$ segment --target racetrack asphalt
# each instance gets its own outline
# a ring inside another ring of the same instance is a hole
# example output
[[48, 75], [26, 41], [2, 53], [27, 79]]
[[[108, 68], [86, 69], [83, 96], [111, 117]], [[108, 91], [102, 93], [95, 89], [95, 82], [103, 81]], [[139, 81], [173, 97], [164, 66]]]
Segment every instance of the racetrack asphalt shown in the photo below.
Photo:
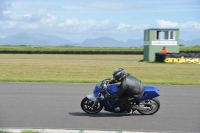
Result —
[[161, 106], [160, 110], [155, 115], [141, 115], [137, 112], [131, 116], [127, 116], [123, 114], [111, 113], [103, 111], [94, 115], [87, 114], [81, 110], [80, 103], [83, 98], [88, 94], [92, 93], [95, 84], [67, 83], [10, 83], [0, 82], [0, 129], [58, 129], [86, 131], [98, 130], [105, 131], [132, 132], [182, 132], [200, 132], [200, 86], [190, 86], [168, 85], [151, 85], [159, 88], [161, 96], [157, 98], [160, 100]]

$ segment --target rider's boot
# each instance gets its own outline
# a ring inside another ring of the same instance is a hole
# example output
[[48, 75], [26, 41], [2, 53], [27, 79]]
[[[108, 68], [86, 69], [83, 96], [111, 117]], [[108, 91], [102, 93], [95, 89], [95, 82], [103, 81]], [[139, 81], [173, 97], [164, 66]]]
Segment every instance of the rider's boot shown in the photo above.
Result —
[[131, 109], [130, 111], [125, 114], [129, 115], [133, 114], [133, 110]]
[[128, 115], [130, 115], [134, 113], [134, 109], [132, 109], [132, 105], [128, 104], [124, 103], [126, 104], [123, 104], [126, 109], [126, 112], [124, 112]]

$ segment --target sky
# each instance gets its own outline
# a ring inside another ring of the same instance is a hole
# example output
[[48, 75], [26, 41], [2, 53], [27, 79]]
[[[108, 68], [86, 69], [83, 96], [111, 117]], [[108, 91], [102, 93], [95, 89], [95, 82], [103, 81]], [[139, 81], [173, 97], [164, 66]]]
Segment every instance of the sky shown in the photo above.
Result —
[[180, 38], [184, 40], [190, 40], [200, 37], [200, 0], [0, 0], [0, 38], [2, 38], [24, 32], [29, 33], [41, 33], [49, 35], [55, 35], [71, 41], [81, 42], [87, 39], [92, 39], [100, 37], [110, 37], [125, 42], [129, 39], [139, 39], [143, 38], [144, 30], [150, 28], [178, 28], [180, 31]]

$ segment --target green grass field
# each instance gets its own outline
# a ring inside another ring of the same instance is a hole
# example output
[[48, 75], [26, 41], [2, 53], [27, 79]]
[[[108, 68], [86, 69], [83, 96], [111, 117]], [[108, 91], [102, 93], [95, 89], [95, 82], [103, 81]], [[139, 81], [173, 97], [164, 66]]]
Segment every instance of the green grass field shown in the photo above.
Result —
[[4, 50], [15, 51], [132, 51], [132, 50], [137, 51], [141, 51], [144, 49], [140, 48], [113, 48], [107, 47], [103, 48], [95, 47], [77, 47], [61, 46], [16, 46], [4, 45], [0, 45], [0, 51]]
[[185, 85], [200, 85], [200, 65], [196, 64], [178, 64], [158, 63], [138, 62], [144, 57], [141, 55], [48, 55], [40, 54], [36, 55], [30, 54], [0, 54], [0, 81], [3, 82], [53, 82], [90, 83], [94, 83], [104, 78], [112, 77], [112, 73], [115, 68], [119, 67], [123, 67], [128, 72], [134, 76], [140, 79], [143, 83], [148, 84], [162, 84]]
[[[13, 51], [143, 51], [143, 48], [116, 48], [106, 47], [102, 48], [96, 47], [77, 47], [61, 46], [28, 46], [24, 45], [20, 46], [4, 45], [0, 45], [0, 51], [6, 50]], [[200, 51], [200, 45], [196, 46], [182, 46], [180, 47], [180, 51]]]

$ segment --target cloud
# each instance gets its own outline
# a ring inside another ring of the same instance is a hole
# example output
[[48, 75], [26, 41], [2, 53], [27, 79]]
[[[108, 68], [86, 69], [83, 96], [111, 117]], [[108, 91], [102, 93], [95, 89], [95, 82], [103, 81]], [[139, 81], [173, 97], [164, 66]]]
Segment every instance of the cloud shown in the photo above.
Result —
[[90, 4], [88, 4], [89, 7], [102, 9], [111, 10], [121, 10], [126, 9], [126, 5], [122, 3], [112, 2], [94, 2]]
[[8, 21], [10, 20], [6, 21], [0, 21], [0, 26], [1, 24], [0, 29], [9, 29], [14, 28], [17, 24], [17, 22], [13, 21]]
[[118, 24], [118, 26], [116, 27], [116, 31], [114, 32], [128, 32], [126, 33], [131, 32], [138, 30], [143, 30], [147, 28], [149, 28], [149, 26], [147, 25], [142, 24], [140, 25], [134, 25], [122, 23]]
[[24, 14], [24, 16], [22, 17], [27, 18], [31, 18], [33, 16], [30, 14]]
[[23, 10], [21, 9], [26, 10], [32, 8], [32, 6], [30, 6], [30, 4], [23, 2], [25, 3], [19, 2], [13, 2], [9, 4], [11, 5], [10, 6], [12, 9]]
[[91, 29], [102, 28], [105, 26], [107, 26], [111, 23], [107, 20], [99, 21], [100, 22], [93, 20], [81, 20], [73, 18], [72, 19], [68, 19], [64, 22], [58, 24], [59, 27], [65, 28], [65, 30], [68, 30], [73, 31], [71, 30], [80, 31], [86, 31]]
[[129, 24], [120, 23], [117, 27], [117, 30], [126, 30], [128, 27], [128, 29], [131, 28], [131, 25]]
[[33, 14], [27, 13], [21, 16], [17, 16], [10, 11], [5, 10], [3, 11], [2, 12], [3, 16], [0, 22], [1, 28], [0, 26], [1, 31], [3, 28], [4, 30], [8, 29], [8, 30], [12, 28], [14, 30], [19, 30], [17, 31], [24, 30], [35, 30], [40, 28], [41, 30], [48, 29], [50, 27], [52, 27], [57, 18], [57, 17], [49, 13], [48, 13], [44, 10], [39, 10], [37, 13]]
[[9, 8], [9, 5], [2, 1], [0, 1], [0, 12], [2, 12], [2, 11], [7, 9], [8, 6]]
[[10, 6], [10, 4], [8, 4], [2, 1], [0, 1], [0, 20], [12, 20], [16, 18], [16, 15], [15, 15], [10, 11], [8, 9]]
[[48, 23], [52, 23], [58, 18], [56, 16], [52, 15], [49, 13], [47, 14], [41, 18], [41, 22], [46, 24]]
[[200, 6], [196, 0], [193, 0], [193, 3], [197, 3], [195, 4], [190, 4], [192, 0], [162, 0], [163, 1], [157, 0], [153, 0], [155, 1], [141, 1], [127, 2], [116, 2], [114, 1], [110, 2], [104, 1], [98, 2], [94, 2], [87, 5], [85, 5], [89, 7], [87, 8], [94, 8], [98, 10], [105, 11], [121, 11], [142, 12], [180, 12], [187, 12], [196, 11], [200, 11]]
[[189, 29], [192, 28], [200, 31], [200, 23], [191, 21], [190, 22], [182, 23], [181, 22], [180, 27]]
[[182, 23], [174, 22], [166, 20], [158, 20], [156, 21], [158, 26], [161, 28], [177, 28], [179, 29], [181, 33], [180, 35], [182, 39], [187, 40], [198, 38], [199, 38], [200, 30], [200, 23], [198, 22], [190, 21]]
[[158, 20], [156, 21], [159, 27], [162, 28], [176, 28], [187, 29], [200, 30], [200, 23], [199, 22], [195, 22], [191, 21], [183, 23], [174, 22], [166, 20]]
[[[122, 11], [119, 15], [123, 12], [125, 16], [128, 10], [128, 14], [136, 12], [147, 12], [177, 10], [181, 11], [184, 9], [188, 11], [192, 7], [196, 7], [195, 10], [200, 6], [196, 5], [190, 6], [192, 5], [185, 6], [177, 4], [176, 5], [166, 4], [163, 6], [159, 6], [160, 2], [158, 0], [156, 4], [155, 0], [153, 3], [148, 1], [149, 2], [129, 2], [129, 4], [125, 1], [126, 2], [104, 1], [99, 1], [97, 2], [93, 2], [89, 4], [84, 2], [76, 4], [73, 3], [64, 5], [55, 5], [55, 7], [51, 4], [44, 5], [44, 3], [35, 2], [32, 7], [31, 4], [27, 2], [21, 3], [17, 3], [13, 2], [10, 4], [4, 2], [0, 2], [0, 30], [8, 31], [21, 32], [25, 31], [30, 32], [47, 32], [53, 34], [58, 34], [79, 35], [87, 38], [86, 34], [87, 35], [92, 36], [105, 36], [105, 35], [114, 37], [114, 36], [118, 37], [131, 38], [136, 36], [139, 38], [143, 36], [144, 29], [153, 27], [146, 22], [147, 24], [133, 24], [126, 22], [122, 19], [117, 19], [118, 23], [109, 21], [109, 19], [114, 19], [115, 16], [113, 18], [102, 15], [101, 17], [91, 15], [111, 12], [113, 13], [120, 13], [117, 11]], [[199, 32], [200, 28], [200, 22], [190, 21], [182, 23], [175, 22], [168, 20], [157, 20], [156, 23], [158, 27], [163, 28], [179, 28], [185, 32], [190, 32], [191, 35]], [[79, 15], [81, 15], [81, 18], [85, 17], [89, 19], [79, 19]], [[172, 3], [172, 0], [169, 2], [165, 0], [164, 3]], [[177, 3], [181, 2], [181, 0], [176, 0]], [[64, 18], [72, 18], [70, 19], [66, 19], [64, 22]], [[93, 14], [86, 14], [91, 12]], [[139, 15], [137, 14], [130, 14], [133, 15]], [[112, 14], [117, 15], [119, 14]], [[74, 34], [67, 34], [72, 33]], [[3, 36], [4, 34], [0, 35]]]
[[75, 5], [66, 5], [68, 6], [63, 6], [63, 9], [71, 11], [75, 11], [78, 10], [79, 11], [83, 9], [81, 6]]
[[177, 22], [173, 22], [164, 20], [158, 20], [156, 21], [160, 28], [173, 28], [178, 26], [179, 24]]

